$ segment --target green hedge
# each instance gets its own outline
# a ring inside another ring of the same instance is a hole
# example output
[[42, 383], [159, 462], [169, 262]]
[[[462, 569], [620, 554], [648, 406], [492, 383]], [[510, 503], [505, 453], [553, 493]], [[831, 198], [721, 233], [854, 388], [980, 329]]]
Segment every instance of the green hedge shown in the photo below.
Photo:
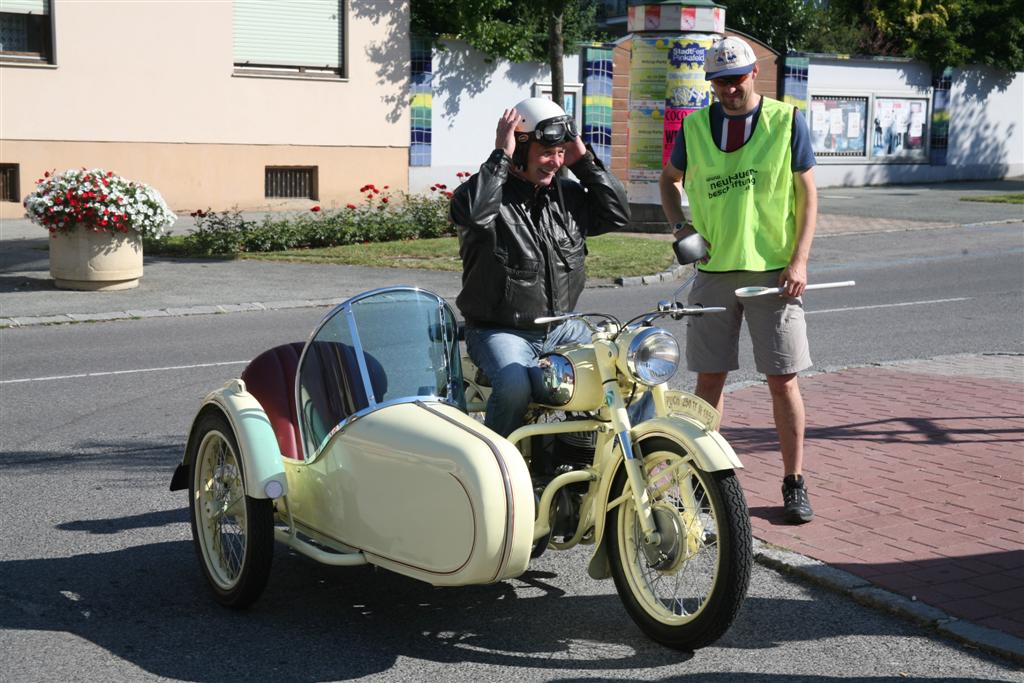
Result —
[[269, 214], [258, 220], [245, 218], [240, 211], [197, 211], [190, 213], [195, 222], [194, 230], [183, 237], [182, 248], [185, 253], [195, 255], [222, 255], [246, 252], [264, 252], [448, 236], [456, 234], [448, 216], [448, 207], [451, 194], [444, 185], [433, 185], [430, 194], [391, 193], [386, 185], [382, 190], [368, 184], [361, 189], [364, 197], [360, 205], [351, 204], [339, 209], [323, 209], [319, 205], [302, 213]]

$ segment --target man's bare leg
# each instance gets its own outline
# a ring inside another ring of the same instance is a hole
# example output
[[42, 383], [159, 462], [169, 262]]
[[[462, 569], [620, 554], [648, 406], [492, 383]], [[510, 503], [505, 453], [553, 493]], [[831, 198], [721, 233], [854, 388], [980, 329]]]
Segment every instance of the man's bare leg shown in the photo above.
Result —
[[796, 374], [768, 375], [767, 379], [772, 399], [774, 418], [779, 439], [785, 475], [801, 475], [802, 471], [803, 452], [805, 428], [805, 409]]
[[813, 517], [813, 512], [802, 473], [803, 451], [805, 428], [805, 408], [799, 388], [796, 374], [767, 376], [773, 406], [773, 410], [785, 472], [782, 489], [784, 506], [784, 515], [787, 522], [799, 524], [809, 522]]
[[716, 408], [719, 413], [723, 413], [724, 403], [723, 391], [728, 373], [698, 373], [695, 391], [696, 395]]

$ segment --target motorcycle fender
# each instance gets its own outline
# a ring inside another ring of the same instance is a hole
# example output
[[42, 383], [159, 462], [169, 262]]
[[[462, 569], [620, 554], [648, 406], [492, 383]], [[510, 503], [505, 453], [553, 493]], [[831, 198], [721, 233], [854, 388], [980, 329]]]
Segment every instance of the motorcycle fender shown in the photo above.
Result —
[[[229, 382], [223, 387], [207, 395], [199, 414], [213, 406], [226, 416], [234, 432], [243, 462], [246, 494], [252, 498], [263, 499], [281, 497], [287, 494], [287, 483], [282, 456], [271, 424], [263, 408], [256, 398], [246, 391], [244, 382], [238, 378]], [[186, 460], [179, 467], [172, 484], [172, 490], [177, 483], [182, 488], [187, 488], [187, 473], [190, 463]], [[187, 471], [184, 475], [178, 475], [181, 470]]]
[[[631, 429], [631, 437], [634, 444], [641, 443], [648, 438], [664, 438], [677, 443], [688, 453], [692, 454], [699, 468], [708, 472], [744, 468], [741, 462], [727, 441], [716, 431], [709, 430], [693, 419], [680, 416], [662, 416], [645, 421]], [[594, 552], [588, 566], [588, 574], [595, 579], [610, 578], [610, 571], [606, 548], [603, 538], [606, 514], [598, 514], [595, 520]], [[608, 470], [613, 475], [603, 478], [597, 494], [599, 503], [595, 508], [607, 512], [614, 476], [622, 465], [622, 454], [620, 449], [614, 449], [614, 461]]]

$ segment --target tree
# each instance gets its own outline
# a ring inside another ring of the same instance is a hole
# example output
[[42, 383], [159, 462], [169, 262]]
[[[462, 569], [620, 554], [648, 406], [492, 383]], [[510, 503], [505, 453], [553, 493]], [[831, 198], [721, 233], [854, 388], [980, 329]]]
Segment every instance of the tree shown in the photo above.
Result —
[[594, 20], [596, 4], [588, 0], [411, 0], [412, 32], [432, 39], [436, 45], [442, 38], [459, 38], [487, 55], [515, 62], [530, 61], [547, 61], [552, 68], [552, 99], [560, 104], [564, 99], [563, 55], [576, 53], [580, 42], [594, 38], [596, 31]]
[[813, 5], [802, 0], [726, 0], [726, 20], [729, 27], [754, 37], [781, 52], [800, 48], [814, 29], [817, 9]]
[[928, 62], [935, 71], [947, 66], [982, 64], [1009, 71], [1024, 71], [1024, 0], [826, 0], [726, 0], [728, 26], [755, 37], [780, 51], [793, 50], [836, 53], [910, 57]]
[[867, 54], [901, 55], [926, 61], [936, 70], [946, 66], [981, 64], [1008, 71], [1024, 71], [1024, 0], [944, 0], [936, 1], [914, 0], [831, 0], [828, 8], [837, 23], [849, 25], [851, 21], [860, 25], [857, 51]]

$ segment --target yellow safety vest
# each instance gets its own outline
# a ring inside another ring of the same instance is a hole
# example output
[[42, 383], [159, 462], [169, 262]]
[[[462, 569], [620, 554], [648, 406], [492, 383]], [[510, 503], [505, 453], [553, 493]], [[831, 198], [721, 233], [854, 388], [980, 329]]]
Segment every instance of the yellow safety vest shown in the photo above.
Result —
[[684, 186], [689, 202], [693, 226], [710, 244], [710, 260], [699, 269], [708, 272], [743, 271], [763, 272], [787, 267], [795, 247], [796, 230], [794, 178], [791, 168], [791, 140], [794, 111], [792, 106], [763, 96], [758, 122], [749, 139], [738, 150], [723, 152], [715, 145], [711, 133], [709, 107], [687, 116], [683, 122], [687, 159]]

